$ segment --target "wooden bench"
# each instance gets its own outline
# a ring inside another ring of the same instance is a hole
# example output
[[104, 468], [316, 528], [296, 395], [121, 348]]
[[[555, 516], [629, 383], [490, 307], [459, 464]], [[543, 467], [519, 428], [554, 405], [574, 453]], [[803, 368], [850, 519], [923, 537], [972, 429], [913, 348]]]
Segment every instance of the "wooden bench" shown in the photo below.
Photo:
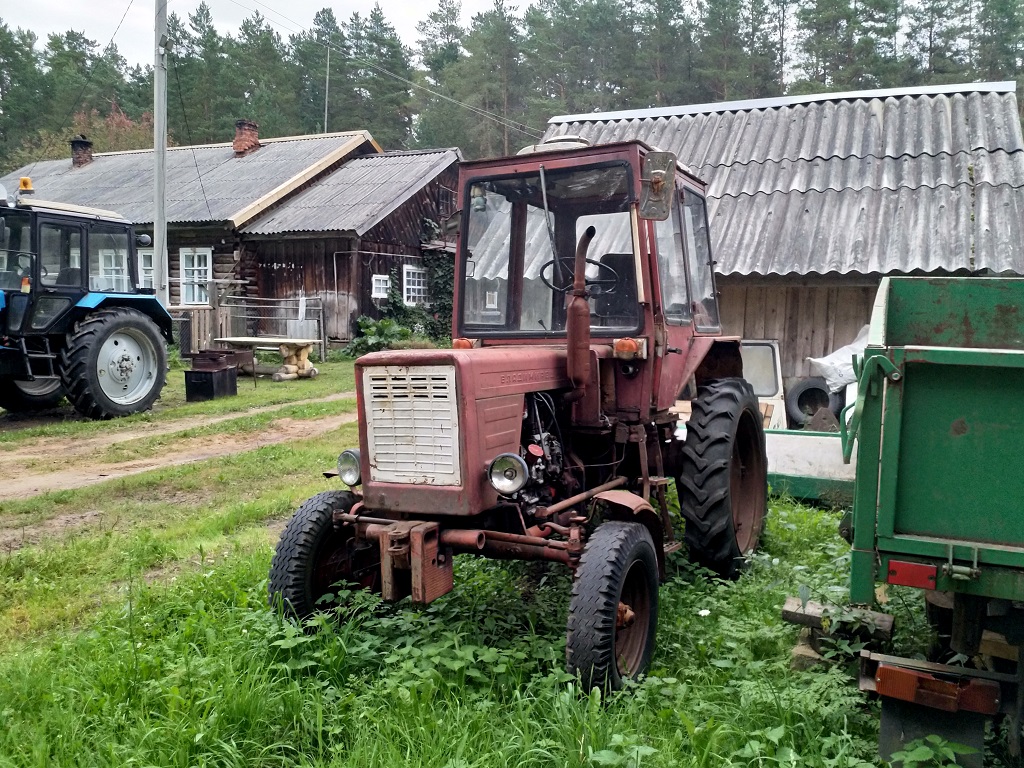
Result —
[[254, 376], [258, 374], [272, 374], [272, 379], [276, 382], [301, 378], [314, 378], [319, 372], [308, 359], [313, 347], [320, 344], [319, 340], [271, 337], [226, 337], [214, 339], [216, 343], [232, 348], [276, 352], [282, 357], [282, 364], [278, 366], [263, 366], [255, 363], [255, 357], [249, 371], [246, 365], [240, 366], [243, 372]]

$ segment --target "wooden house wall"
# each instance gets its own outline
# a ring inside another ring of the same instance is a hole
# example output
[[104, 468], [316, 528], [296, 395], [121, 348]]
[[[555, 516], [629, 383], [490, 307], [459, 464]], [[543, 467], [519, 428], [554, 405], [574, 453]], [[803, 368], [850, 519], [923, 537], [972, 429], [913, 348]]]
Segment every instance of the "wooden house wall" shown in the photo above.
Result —
[[870, 318], [871, 310], [880, 280], [876, 278], [837, 278], [833, 280], [809, 281], [800, 279], [766, 278], [749, 277], [740, 279], [718, 278], [723, 333], [750, 339], [773, 339], [779, 341], [782, 372], [787, 387], [794, 379], [810, 376], [806, 357], [821, 357], [852, 341]]
[[[240, 277], [236, 255], [237, 246], [234, 236], [221, 225], [189, 228], [172, 225], [168, 228], [167, 239], [170, 306], [180, 306], [182, 297], [180, 248], [211, 248], [213, 252], [213, 280], [236, 279]], [[139, 229], [140, 233], [144, 232], [152, 237], [152, 231]]]
[[300, 296], [319, 296], [324, 303], [326, 333], [329, 338], [349, 338], [350, 317], [357, 309], [357, 300], [350, 287], [354, 283], [352, 249], [354, 240], [341, 236], [317, 238], [285, 238], [250, 242], [245, 245], [239, 272], [241, 277], [249, 281], [246, 289], [247, 295], [265, 298], [292, 298]]

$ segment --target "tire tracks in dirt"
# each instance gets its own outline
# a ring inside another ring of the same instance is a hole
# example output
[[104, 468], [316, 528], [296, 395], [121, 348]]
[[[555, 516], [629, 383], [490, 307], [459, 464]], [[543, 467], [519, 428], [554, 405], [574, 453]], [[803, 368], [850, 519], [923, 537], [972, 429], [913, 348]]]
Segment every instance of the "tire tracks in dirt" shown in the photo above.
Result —
[[240, 453], [283, 442], [313, 438], [357, 420], [358, 414], [354, 412], [313, 419], [279, 418], [258, 431], [236, 434], [219, 434], [214, 437], [183, 439], [181, 446], [172, 447], [156, 456], [114, 463], [100, 462], [90, 458], [119, 443], [175, 433], [263, 413], [272, 413], [291, 406], [355, 398], [353, 392], [346, 392], [320, 398], [297, 401], [214, 417], [194, 417], [156, 425], [148, 425], [89, 438], [42, 438], [23, 448], [4, 452], [5, 477], [0, 480], [0, 501], [24, 499], [47, 492], [77, 489], [112, 479], [125, 477], [157, 469], [182, 465]]

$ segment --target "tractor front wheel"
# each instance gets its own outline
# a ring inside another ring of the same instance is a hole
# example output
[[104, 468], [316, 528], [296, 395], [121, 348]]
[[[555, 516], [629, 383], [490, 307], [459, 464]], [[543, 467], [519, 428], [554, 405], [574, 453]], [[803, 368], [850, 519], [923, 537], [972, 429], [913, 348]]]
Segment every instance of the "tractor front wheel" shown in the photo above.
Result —
[[61, 375], [67, 396], [77, 411], [89, 418], [102, 419], [124, 416], [149, 410], [160, 394], [166, 380], [167, 354], [165, 345], [157, 325], [147, 316], [131, 308], [117, 307], [97, 310], [77, 323], [68, 335], [66, 347], [62, 354]]
[[580, 675], [584, 691], [596, 686], [605, 691], [620, 689], [625, 679], [637, 678], [648, 670], [654, 649], [658, 609], [658, 566], [653, 540], [647, 528], [640, 523], [612, 521], [600, 525], [588, 539], [576, 573], [569, 610], [566, 651], [568, 672]]
[[287, 614], [302, 621], [317, 610], [317, 603], [340, 582], [354, 583], [363, 588], [375, 591], [380, 591], [380, 556], [378, 544], [371, 541], [357, 541], [349, 526], [335, 527], [333, 517], [335, 512], [348, 512], [359, 498], [347, 491], [330, 491], [317, 494], [303, 502], [287, 524], [276, 547], [269, 574], [269, 595], [272, 606], [280, 603]]
[[726, 578], [738, 576], [746, 556], [756, 550], [763, 528], [767, 504], [767, 463], [764, 434], [758, 401], [749, 383], [740, 377], [713, 381], [699, 388], [686, 429], [686, 437], [682, 452], [681, 472], [677, 484], [681, 511], [685, 519], [685, 539], [691, 559]]
[[45, 410], [55, 407], [65, 395], [60, 379], [50, 379], [38, 379], [32, 382], [7, 379], [0, 379], [0, 407], [11, 413], [24, 413]]

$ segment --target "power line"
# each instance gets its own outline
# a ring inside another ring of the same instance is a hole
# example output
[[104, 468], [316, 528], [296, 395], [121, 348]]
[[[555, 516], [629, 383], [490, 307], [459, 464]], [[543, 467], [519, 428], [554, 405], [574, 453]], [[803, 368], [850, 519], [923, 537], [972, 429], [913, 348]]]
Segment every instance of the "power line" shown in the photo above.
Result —
[[192, 137], [182, 93], [182, 89], [179, 76], [177, 62], [177, 58], [172, 55], [171, 60], [173, 69], [183, 116], [192, 156], [201, 190], [208, 213], [211, 220], [213, 219], [213, 214], [205, 190], [197, 160], [194, 142]]
[[[384, 68], [377, 64], [355, 57], [349, 57], [351, 61], [365, 66], [411, 87], [468, 110], [478, 116], [492, 121], [504, 127], [512, 129], [532, 138], [540, 139], [544, 134], [521, 123], [512, 121], [505, 117], [463, 102], [403, 77]], [[309, 29], [272, 8], [259, 0], [252, 1], [279, 17], [298, 27], [298, 29], [290, 28], [283, 24], [276, 24], [294, 34], [298, 33], [309, 32]], [[234, 4], [250, 12], [259, 11], [236, 0], [229, 0]], [[345, 55], [344, 51], [328, 44], [320, 43], [336, 53]], [[267, 18], [268, 25], [272, 22]]]

